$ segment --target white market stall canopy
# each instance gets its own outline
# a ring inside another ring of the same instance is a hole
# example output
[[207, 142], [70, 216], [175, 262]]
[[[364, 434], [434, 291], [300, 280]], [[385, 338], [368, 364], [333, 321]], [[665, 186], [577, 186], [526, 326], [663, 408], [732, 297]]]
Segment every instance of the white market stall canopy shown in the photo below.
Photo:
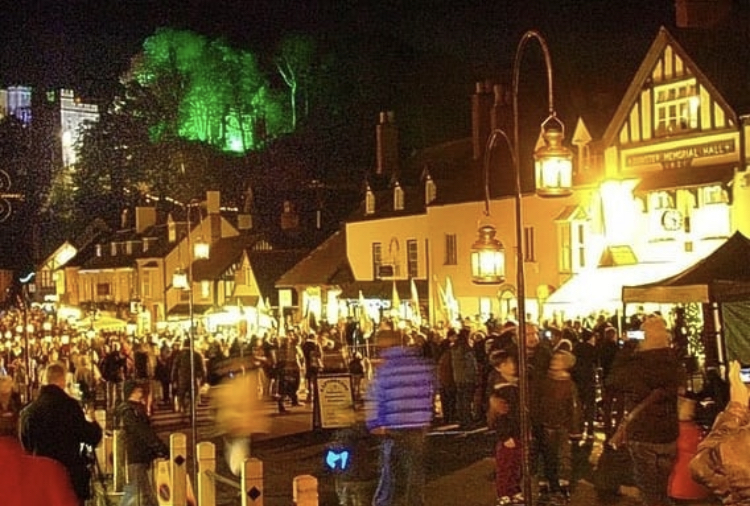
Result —
[[76, 322], [75, 326], [80, 329], [87, 329], [92, 328], [97, 331], [111, 331], [126, 330], [127, 326], [127, 322], [118, 318], [107, 316], [101, 316], [94, 319], [93, 324], [90, 318], [83, 319]]
[[581, 272], [577, 274], [566, 282], [558, 289], [544, 302], [545, 312], [559, 310], [580, 315], [599, 310], [619, 310], [623, 304], [622, 293], [624, 284], [636, 284], [653, 282], [680, 271], [684, 268], [684, 264], [667, 263], [639, 263], [639, 264], [602, 267]]
[[623, 303], [648, 302], [660, 303], [721, 302], [750, 300], [750, 240], [737, 231], [734, 235], [707, 257], [675, 275], [644, 284], [634, 282], [622, 287], [622, 299]]

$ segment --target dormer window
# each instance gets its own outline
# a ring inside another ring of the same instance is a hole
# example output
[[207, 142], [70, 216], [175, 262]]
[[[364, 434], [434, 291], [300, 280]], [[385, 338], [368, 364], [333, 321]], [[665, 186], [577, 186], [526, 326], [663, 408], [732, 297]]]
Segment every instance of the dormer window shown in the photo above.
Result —
[[114, 242], [110, 244], [110, 252], [111, 256], [116, 256], [117, 254], [117, 243]]
[[134, 241], [127, 241], [125, 246], [126, 250], [126, 255], [132, 255], [133, 253], [133, 245]]
[[365, 212], [368, 216], [375, 213], [375, 196], [372, 190], [368, 186], [365, 197], [365, 208], [366, 206]]
[[95, 248], [95, 253], [97, 257], [102, 257], [102, 246], [101, 244], [97, 244]]
[[394, 210], [404, 210], [404, 192], [399, 183], [396, 183], [394, 187], [394, 192], [393, 196], [394, 200]]
[[428, 175], [425, 181], [425, 205], [429, 204], [435, 200], [437, 196], [437, 188], [435, 183], [433, 179]]

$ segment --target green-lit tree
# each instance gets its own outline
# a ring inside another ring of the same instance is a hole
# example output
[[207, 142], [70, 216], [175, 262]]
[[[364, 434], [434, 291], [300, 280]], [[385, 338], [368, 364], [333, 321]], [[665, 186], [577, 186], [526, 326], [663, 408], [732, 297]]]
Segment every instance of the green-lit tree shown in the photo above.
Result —
[[126, 86], [133, 89], [132, 98], [148, 96], [149, 112], [143, 111], [152, 122], [150, 129], [155, 140], [180, 139], [205, 142], [226, 151], [242, 153], [261, 147], [265, 135], [276, 136], [288, 131], [288, 127], [275, 118], [269, 122], [269, 117], [278, 116], [278, 107], [275, 103], [276, 95], [268, 92], [268, 81], [259, 68], [254, 55], [231, 47], [223, 40], [210, 40], [191, 31], [167, 28], [158, 30], [144, 42], [143, 51], [134, 60], [125, 82]]
[[289, 89], [289, 96], [291, 113], [292, 129], [296, 129], [298, 117], [298, 97], [301, 92], [304, 99], [304, 107], [305, 115], [309, 114], [308, 91], [307, 86], [316, 55], [316, 44], [312, 37], [300, 34], [291, 34], [281, 40], [274, 62], [279, 73]]

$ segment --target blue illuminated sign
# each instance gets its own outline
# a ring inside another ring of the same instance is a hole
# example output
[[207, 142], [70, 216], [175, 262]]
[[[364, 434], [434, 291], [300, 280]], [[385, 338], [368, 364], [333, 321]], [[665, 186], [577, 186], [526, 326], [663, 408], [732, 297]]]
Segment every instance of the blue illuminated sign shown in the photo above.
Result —
[[327, 448], [325, 456], [325, 463], [330, 471], [335, 471], [342, 472], [347, 470], [350, 463], [350, 451], [346, 449], [341, 449]]

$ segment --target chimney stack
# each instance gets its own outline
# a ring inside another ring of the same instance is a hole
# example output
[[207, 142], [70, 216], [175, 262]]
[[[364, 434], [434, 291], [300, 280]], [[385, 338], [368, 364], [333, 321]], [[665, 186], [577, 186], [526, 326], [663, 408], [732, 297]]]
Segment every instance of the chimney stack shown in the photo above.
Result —
[[471, 98], [472, 108], [472, 124], [473, 154], [474, 160], [480, 160], [483, 156], [487, 141], [491, 132], [492, 92], [492, 87], [490, 81], [476, 82], [475, 91]]
[[395, 122], [395, 116], [393, 111], [380, 112], [379, 118], [379, 122], [376, 128], [377, 163], [376, 174], [380, 175], [397, 174], [399, 166], [398, 129]]
[[206, 191], [206, 207], [208, 218], [210, 234], [209, 240], [212, 245], [222, 237], [220, 209], [220, 191]]
[[152, 206], [137, 206], [135, 212], [135, 230], [137, 234], [141, 234], [147, 229], [156, 224], [156, 208]]
[[711, 28], [724, 21], [732, 9], [732, 0], [675, 0], [675, 4], [676, 24], [678, 28]]

